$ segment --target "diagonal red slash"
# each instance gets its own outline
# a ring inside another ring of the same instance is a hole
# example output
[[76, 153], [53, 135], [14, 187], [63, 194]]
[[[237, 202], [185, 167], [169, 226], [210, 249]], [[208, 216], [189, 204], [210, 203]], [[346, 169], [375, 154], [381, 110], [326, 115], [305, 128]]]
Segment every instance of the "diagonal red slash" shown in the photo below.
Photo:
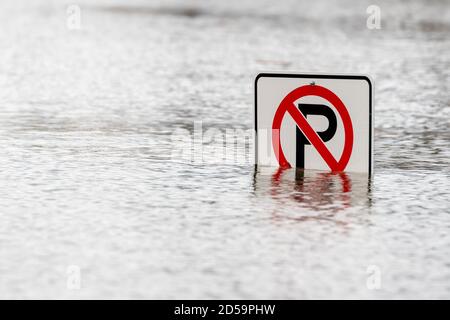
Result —
[[[272, 143], [276, 156], [281, 167], [291, 167], [285, 156], [281, 147], [280, 134], [281, 123], [286, 112], [288, 112], [291, 116], [310, 143], [314, 146], [332, 171], [343, 171], [345, 168], [351, 156], [353, 145], [353, 129], [351, 119], [347, 109], [341, 100], [331, 91], [321, 86], [315, 85], [307, 85], [297, 88], [292, 91], [283, 99], [275, 113], [272, 126]], [[344, 149], [338, 162], [333, 156], [319, 136], [309, 124], [303, 114], [295, 107], [294, 102], [302, 97], [311, 95], [322, 97], [330, 102], [337, 110], [342, 120], [344, 126], [345, 138]]]

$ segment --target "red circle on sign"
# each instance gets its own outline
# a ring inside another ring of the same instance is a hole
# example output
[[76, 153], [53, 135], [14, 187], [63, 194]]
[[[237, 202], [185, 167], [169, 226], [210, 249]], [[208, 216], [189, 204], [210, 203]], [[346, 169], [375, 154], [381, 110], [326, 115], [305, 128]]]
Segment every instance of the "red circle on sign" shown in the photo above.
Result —
[[[291, 116], [310, 143], [315, 147], [332, 171], [343, 171], [347, 165], [351, 155], [353, 146], [353, 129], [351, 119], [347, 109], [339, 97], [327, 88], [317, 85], [307, 85], [296, 88], [292, 91], [283, 99], [275, 113], [272, 126], [272, 144], [280, 167], [287, 168], [291, 167], [285, 156], [281, 147], [280, 134], [280, 129], [283, 118], [287, 111]], [[310, 125], [302, 113], [297, 108], [293, 102], [305, 96], [318, 96], [324, 98], [334, 106], [338, 112], [342, 120], [345, 134], [345, 139], [343, 151], [339, 161], [335, 159], [322, 140]]]

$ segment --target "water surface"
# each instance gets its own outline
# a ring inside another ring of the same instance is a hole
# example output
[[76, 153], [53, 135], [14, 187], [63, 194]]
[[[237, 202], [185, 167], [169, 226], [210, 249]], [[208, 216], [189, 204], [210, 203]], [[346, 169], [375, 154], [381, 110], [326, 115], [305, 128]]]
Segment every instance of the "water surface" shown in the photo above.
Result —
[[[236, 0], [216, 3], [169, 1], [162, 6], [156, 1], [77, 1], [81, 9], [81, 30], [67, 29], [66, 1], [5, 1], [0, 3], [0, 141], [3, 149], [0, 155], [0, 298], [446, 298], [450, 298], [449, 117], [450, 23], [448, 1], [378, 2], [382, 13], [382, 29], [373, 31], [366, 28], [368, 1], [316, 2]], [[373, 180], [361, 175], [257, 168], [250, 164], [204, 164], [170, 160], [174, 147], [171, 134], [177, 128], [192, 130], [194, 122], [201, 120], [204, 129], [253, 128], [253, 78], [259, 71], [290, 71], [370, 74], [375, 84], [375, 172]], [[81, 269], [81, 289], [73, 290], [67, 286], [69, 265]], [[375, 269], [380, 280], [378, 290], [371, 287]]]

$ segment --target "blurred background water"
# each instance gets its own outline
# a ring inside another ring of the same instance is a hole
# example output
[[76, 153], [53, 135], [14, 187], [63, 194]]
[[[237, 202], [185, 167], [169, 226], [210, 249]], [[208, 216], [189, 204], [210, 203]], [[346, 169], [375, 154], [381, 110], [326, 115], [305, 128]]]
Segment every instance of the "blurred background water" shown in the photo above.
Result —
[[[208, 1], [47, 1], [3, 0], [0, 5], [0, 228], [0, 298], [446, 298], [450, 298], [450, 198], [449, 194], [450, 94], [450, 18], [448, 1], [290, 1], [252, 1], [248, 0]], [[191, 129], [194, 121], [203, 121], [203, 128], [253, 128], [253, 78], [259, 71], [289, 71], [370, 74], [375, 84], [375, 174], [371, 182], [364, 176], [346, 174], [333, 176], [318, 172], [268, 171], [255, 170], [251, 164], [193, 164], [167, 159], [174, 148], [170, 133], [176, 128]], [[381, 8], [381, 30], [367, 29], [367, 7], [373, 3]], [[70, 29], [68, 7], [74, 4], [81, 9], [81, 30]], [[81, 288], [77, 290], [70, 286], [72, 265], [81, 272]]]

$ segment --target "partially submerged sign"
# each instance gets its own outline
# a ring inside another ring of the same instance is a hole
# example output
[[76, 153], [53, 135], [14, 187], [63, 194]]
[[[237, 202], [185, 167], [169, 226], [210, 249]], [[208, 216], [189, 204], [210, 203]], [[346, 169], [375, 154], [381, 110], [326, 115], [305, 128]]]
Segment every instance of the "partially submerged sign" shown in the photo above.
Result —
[[262, 165], [336, 171], [361, 172], [371, 174], [372, 168], [373, 129], [372, 124], [372, 85], [370, 80], [367, 76], [345, 75], [280, 74], [272, 73], [261, 73], [255, 79], [255, 119], [256, 141], [256, 164]]

